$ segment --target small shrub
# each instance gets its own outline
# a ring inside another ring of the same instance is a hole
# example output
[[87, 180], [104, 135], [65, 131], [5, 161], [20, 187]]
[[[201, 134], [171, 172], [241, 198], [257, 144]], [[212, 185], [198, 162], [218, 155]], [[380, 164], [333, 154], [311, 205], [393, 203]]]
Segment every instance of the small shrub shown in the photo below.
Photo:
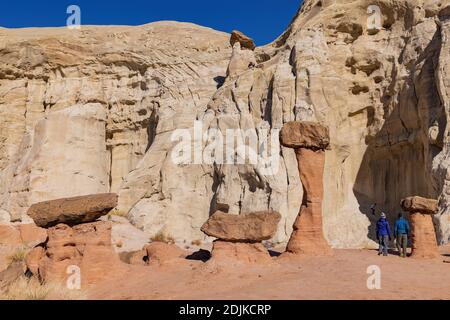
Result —
[[117, 209], [113, 209], [113, 210], [109, 212], [108, 216], [112, 218], [113, 216], [122, 217], [126, 217], [127, 215], [127, 213], [123, 211]]
[[171, 244], [175, 243], [175, 239], [171, 236], [166, 235], [163, 231], [160, 231], [154, 236], [150, 239], [153, 242], [161, 242]]
[[173, 244], [175, 243], [175, 239], [173, 237], [169, 236], [168, 235], [166, 243]]
[[161, 232], [159, 232], [151, 238], [149, 239], [153, 242], [165, 242], [165, 235]]
[[15, 253], [8, 257], [8, 260], [10, 264], [12, 264], [17, 262], [21, 262], [25, 261], [26, 257], [28, 253], [28, 250], [24, 248], [19, 248]]
[[28, 279], [23, 276], [12, 283], [2, 292], [0, 292], [0, 300], [50, 300], [54, 299], [63, 300], [82, 300], [87, 298], [84, 292], [79, 290], [70, 290], [61, 284], [51, 283], [47, 284], [43, 284], [35, 278]]

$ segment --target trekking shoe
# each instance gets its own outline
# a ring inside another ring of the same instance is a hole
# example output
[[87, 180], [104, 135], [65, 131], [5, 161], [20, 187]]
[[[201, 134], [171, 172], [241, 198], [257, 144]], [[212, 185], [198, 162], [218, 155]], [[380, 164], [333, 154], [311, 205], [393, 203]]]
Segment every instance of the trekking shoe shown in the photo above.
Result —
[[383, 256], [388, 256], [388, 254], [383, 254]]

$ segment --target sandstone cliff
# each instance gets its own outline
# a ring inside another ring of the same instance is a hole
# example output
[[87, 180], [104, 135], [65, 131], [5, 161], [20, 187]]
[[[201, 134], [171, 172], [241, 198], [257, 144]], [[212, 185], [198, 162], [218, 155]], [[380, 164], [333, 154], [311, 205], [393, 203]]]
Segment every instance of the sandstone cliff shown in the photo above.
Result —
[[[198, 110], [206, 105], [225, 75], [231, 52], [228, 35], [186, 23], [162, 22], [138, 27], [84, 27], [79, 31], [63, 29], [44, 29], [0, 30], [0, 215], [2, 222], [26, 220], [25, 212], [32, 203], [59, 198], [128, 189], [126, 180], [143, 163], [150, 162], [152, 167], [146, 172], [148, 179], [131, 191], [138, 197], [135, 202], [127, 202], [131, 208], [148, 195], [156, 195], [155, 204], [171, 203], [186, 207], [185, 202], [190, 199], [186, 192], [183, 199], [169, 193], [182, 185], [180, 181], [195, 183], [199, 172], [191, 172], [191, 179], [181, 178], [182, 172], [165, 161], [170, 145], [168, 138], [174, 129], [191, 125]], [[197, 199], [198, 208], [190, 207], [191, 220], [197, 221], [198, 229], [208, 217], [209, 199]], [[187, 211], [169, 208], [164, 214], [182, 221]], [[155, 208], [147, 207], [145, 214], [159, 216]], [[199, 186], [205, 197], [209, 196], [205, 187]], [[188, 230], [191, 226], [180, 223]]]
[[[174, 143], [171, 138], [174, 129], [192, 129], [195, 120], [202, 120], [204, 130], [212, 128], [224, 133], [229, 128], [253, 130], [261, 139], [265, 128], [274, 133], [289, 121], [315, 121], [330, 127], [331, 149], [326, 152], [323, 219], [326, 239], [335, 247], [366, 247], [373, 235], [370, 203], [376, 203], [394, 219], [402, 198], [414, 195], [440, 199], [440, 212], [435, 219], [440, 242], [448, 242], [450, 235], [450, 156], [447, 120], [450, 114], [450, 39], [450, 1], [413, 0], [306, 0], [285, 33], [271, 44], [251, 51], [233, 47], [233, 57], [228, 35], [188, 24], [163, 22], [137, 27], [83, 27], [80, 31], [60, 29], [0, 30], [0, 218], [4, 222], [26, 220], [25, 211], [34, 202], [63, 197], [105, 192], [118, 192], [119, 210], [127, 214], [131, 222], [152, 236], [161, 233], [183, 240], [202, 239], [201, 226], [214, 211], [226, 206], [230, 213], [274, 210], [283, 215], [274, 241], [287, 242], [302, 201], [302, 193], [294, 150], [283, 147], [279, 150], [281, 157], [277, 174], [271, 175], [252, 165], [177, 165], [170, 159]], [[380, 28], [372, 28], [373, 11], [368, 10], [373, 4], [381, 10]], [[238, 68], [226, 74], [230, 59]], [[239, 63], [240, 56], [253, 62]]]
[[[280, 128], [282, 124], [292, 120], [313, 120], [327, 125], [331, 132], [331, 150], [327, 154], [325, 177], [324, 223], [327, 239], [335, 247], [359, 247], [367, 245], [367, 234], [374, 239], [373, 227], [376, 217], [371, 215], [370, 204], [377, 203], [379, 210], [385, 210], [393, 221], [400, 208], [399, 204], [402, 197], [415, 194], [441, 199], [440, 216], [436, 220], [440, 242], [447, 242], [450, 235], [448, 219], [447, 136], [448, 99], [445, 68], [448, 63], [447, 41], [449, 2], [420, 1], [306, 1], [287, 31], [271, 45], [257, 49], [256, 56], [264, 61], [255, 68], [240, 75], [238, 79], [226, 83], [215, 95], [205, 114], [213, 112], [215, 120], [238, 123], [269, 124], [271, 128]], [[245, 168], [229, 167], [222, 169], [224, 177], [218, 195], [220, 202], [233, 201], [235, 211], [254, 209], [261, 210], [265, 205], [289, 217], [280, 234], [289, 233], [290, 220], [300, 203], [293, 151], [283, 148], [280, 174], [273, 176], [260, 176]], [[377, 5], [381, 14], [381, 29], [372, 29], [370, 23], [372, 15], [368, 10], [371, 5]]]

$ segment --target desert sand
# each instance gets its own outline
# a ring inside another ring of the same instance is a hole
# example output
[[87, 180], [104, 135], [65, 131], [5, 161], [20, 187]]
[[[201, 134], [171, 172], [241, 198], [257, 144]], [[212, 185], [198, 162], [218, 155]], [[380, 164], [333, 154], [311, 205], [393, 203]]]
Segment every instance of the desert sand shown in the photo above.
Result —
[[[253, 300], [262, 299], [276, 300], [281, 299], [328, 300], [361, 299], [365, 300], [394, 299], [398, 300], [411, 299], [450, 299], [450, 246], [440, 247], [442, 257], [436, 260], [403, 259], [395, 255], [380, 258], [375, 250], [334, 250], [333, 256], [321, 257], [299, 257], [285, 256], [273, 257], [274, 263], [270, 265], [256, 265], [211, 267], [200, 261], [188, 261], [155, 267], [131, 266], [126, 273], [120, 274], [89, 289], [87, 293], [89, 299], [192, 299], [196, 300], [221, 299]], [[367, 268], [372, 265], [378, 265], [381, 269], [381, 290], [371, 290], [367, 289]]]

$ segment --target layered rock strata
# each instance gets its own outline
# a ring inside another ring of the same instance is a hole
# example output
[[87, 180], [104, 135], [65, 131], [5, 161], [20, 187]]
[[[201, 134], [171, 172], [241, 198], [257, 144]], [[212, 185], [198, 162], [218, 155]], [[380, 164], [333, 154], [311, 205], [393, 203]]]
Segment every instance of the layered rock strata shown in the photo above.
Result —
[[115, 273], [123, 271], [124, 266], [119, 259], [118, 255], [114, 252], [111, 241], [111, 223], [101, 221], [82, 224], [71, 227], [67, 225], [61, 224], [48, 229], [48, 239], [46, 243], [36, 247], [27, 255], [26, 262], [29, 271], [43, 282], [54, 282], [65, 283], [72, 280], [84, 287], [112, 277]]

